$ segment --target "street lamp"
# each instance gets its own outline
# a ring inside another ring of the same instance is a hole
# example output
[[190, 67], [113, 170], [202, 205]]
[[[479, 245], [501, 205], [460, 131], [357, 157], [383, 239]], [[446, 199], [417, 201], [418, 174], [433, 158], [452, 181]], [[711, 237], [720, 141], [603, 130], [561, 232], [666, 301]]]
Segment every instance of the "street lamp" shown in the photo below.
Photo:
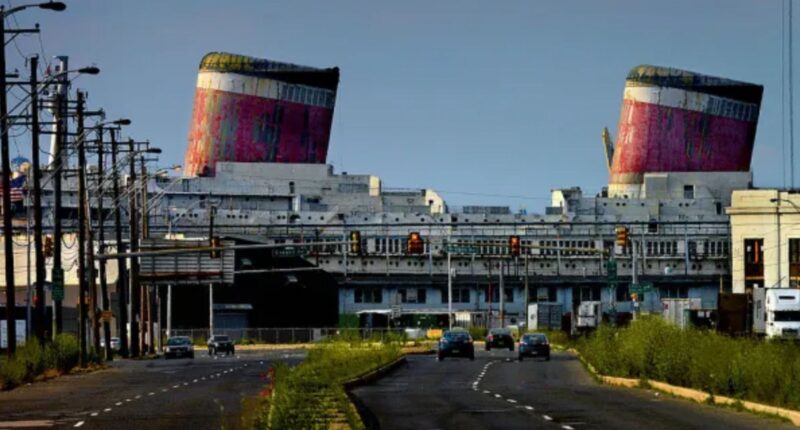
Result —
[[7, 100], [6, 87], [7, 83], [6, 72], [5, 43], [5, 18], [19, 11], [36, 6], [42, 9], [54, 11], [62, 11], [67, 8], [63, 2], [50, 2], [16, 6], [7, 10], [0, 6], [0, 38], [2, 38], [2, 47], [0, 47], [0, 157], [2, 164], [2, 206], [5, 261], [6, 295], [7, 341], [7, 353], [9, 357], [14, 355], [16, 348], [15, 298], [15, 290], [12, 223], [10, 189], [10, 171]]

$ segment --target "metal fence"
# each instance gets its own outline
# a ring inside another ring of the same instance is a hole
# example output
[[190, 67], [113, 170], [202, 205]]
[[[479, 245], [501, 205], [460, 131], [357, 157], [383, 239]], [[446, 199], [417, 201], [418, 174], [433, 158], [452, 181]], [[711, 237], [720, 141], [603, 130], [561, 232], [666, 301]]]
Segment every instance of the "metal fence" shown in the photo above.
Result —
[[[397, 339], [405, 337], [411, 339], [425, 336], [425, 332], [417, 329], [391, 328], [257, 328], [230, 329], [220, 328], [213, 331], [213, 335], [226, 335], [232, 340], [242, 344], [253, 343], [280, 344], [317, 342], [336, 336], [343, 336], [357, 338], [378, 340]], [[188, 336], [196, 342], [205, 341], [209, 338], [209, 329], [172, 329], [168, 336]], [[167, 338], [166, 329], [162, 334]]]

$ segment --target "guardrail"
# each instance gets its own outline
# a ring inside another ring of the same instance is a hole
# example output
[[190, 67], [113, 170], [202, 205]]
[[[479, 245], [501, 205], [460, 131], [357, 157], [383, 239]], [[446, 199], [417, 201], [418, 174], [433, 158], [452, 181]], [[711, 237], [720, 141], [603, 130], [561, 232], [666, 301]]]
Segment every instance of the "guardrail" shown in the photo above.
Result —
[[[421, 329], [391, 328], [252, 328], [234, 329], [220, 328], [213, 330], [214, 335], [227, 335], [231, 340], [242, 343], [278, 344], [301, 343], [317, 342], [335, 336], [350, 336], [364, 339], [385, 340], [390, 337], [406, 336], [410, 339], [417, 338], [424, 338], [427, 330]], [[197, 341], [206, 341], [209, 337], [209, 329], [172, 329], [168, 336], [187, 336]], [[162, 333], [165, 339], [167, 334], [165, 329]]]

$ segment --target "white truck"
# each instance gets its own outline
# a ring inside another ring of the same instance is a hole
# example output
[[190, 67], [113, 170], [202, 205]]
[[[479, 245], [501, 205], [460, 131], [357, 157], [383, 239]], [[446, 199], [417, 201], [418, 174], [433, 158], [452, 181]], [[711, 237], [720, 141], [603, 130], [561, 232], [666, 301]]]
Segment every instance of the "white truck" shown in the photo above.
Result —
[[597, 328], [602, 321], [601, 305], [601, 301], [583, 301], [579, 304], [577, 316], [576, 328], [580, 330], [589, 330]]
[[794, 288], [754, 288], [753, 293], [753, 332], [770, 338], [799, 338], [800, 330], [800, 289]]

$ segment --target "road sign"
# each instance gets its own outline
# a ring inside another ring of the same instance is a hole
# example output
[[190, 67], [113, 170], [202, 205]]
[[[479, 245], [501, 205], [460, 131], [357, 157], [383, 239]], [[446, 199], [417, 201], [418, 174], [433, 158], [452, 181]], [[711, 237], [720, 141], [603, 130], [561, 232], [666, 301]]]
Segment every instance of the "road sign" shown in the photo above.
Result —
[[629, 289], [630, 293], [640, 294], [651, 291], [653, 288], [653, 283], [651, 282], [643, 282], [639, 284], [631, 284]]
[[106, 311], [102, 311], [101, 316], [102, 320], [105, 322], [110, 322], [112, 318], [113, 315], [112, 311], [108, 310]]
[[52, 299], [55, 301], [63, 301], [64, 297], [64, 274], [63, 269], [57, 267], [52, 269], [51, 277], [52, 283]]

